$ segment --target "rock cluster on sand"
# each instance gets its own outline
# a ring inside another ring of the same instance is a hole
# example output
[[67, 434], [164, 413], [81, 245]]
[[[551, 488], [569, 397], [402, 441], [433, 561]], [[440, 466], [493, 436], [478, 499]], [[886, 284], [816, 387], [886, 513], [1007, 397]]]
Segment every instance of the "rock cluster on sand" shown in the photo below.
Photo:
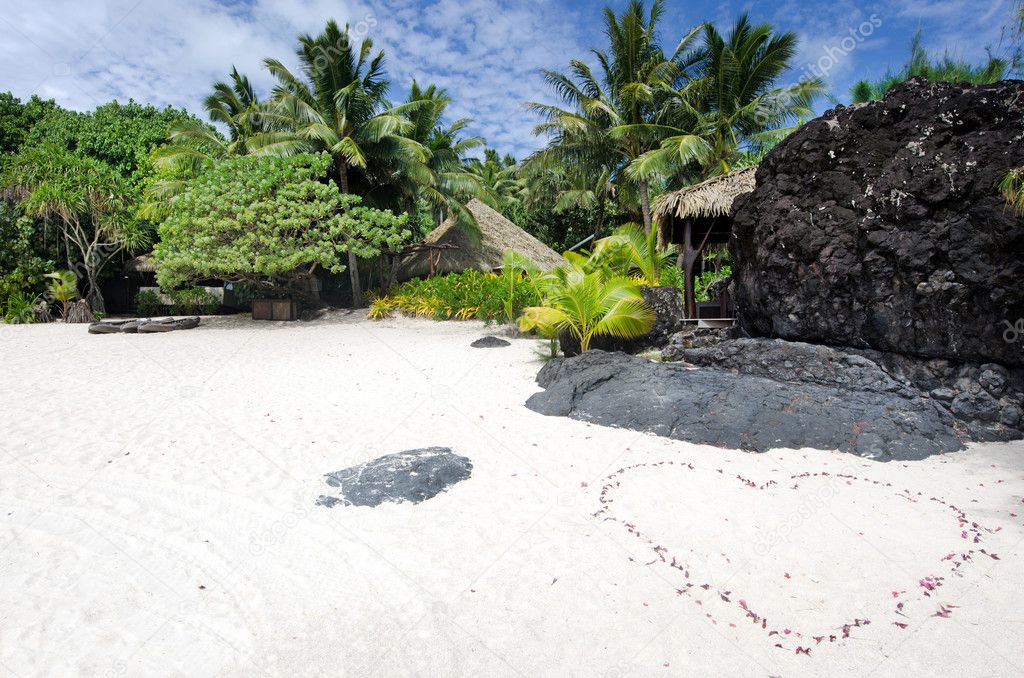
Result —
[[339, 496], [321, 496], [316, 504], [330, 508], [338, 505], [376, 507], [386, 502], [393, 503], [409, 502], [415, 504], [431, 499], [455, 484], [469, 478], [473, 467], [469, 459], [455, 454], [449, 448], [433, 447], [407, 451], [382, 457], [366, 463], [326, 475], [326, 481], [329, 486], [337, 488]]
[[487, 336], [472, 342], [471, 347], [476, 348], [502, 348], [511, 346], [511, 342], [492, 336]]
[[1024, 438], [1024, 221], [1007, 207], [997, 188], [1008, 169], [1024, 163], [1024, 81], [977, 87], [912, 81], [892, 90], [883, 101], [830, 111], [790, 136], [767, 156], [757, 173], [757, 189], [735, 201], [732, 292], [739, 312], [739, 326], [733, 332], [682, 327], [659, 345], [664, 358], [694, 366], [651, 363], [627, 356], [601, 353], [549, 364], [537, 379], [547, 390], [530, 399], [532, 409], [684, 439], [752, 450], [784, 447], [838, 449], [881, 459], [905, 459], [960, 448], [965, 440], [998, 441]]
[[1005, 341], [1006, 327], [1024, 317], [1024, 221], [1008, 209], [997, 187], [1009, 169], [1024, 163], [1024, 81], [1009, 81], [978, 87], [915, 80], [893, 89], [884, 100], [847, 108], [841, 106], [800, 128], [767, 156], [757, 172], [757, 190], [736, 200], [733, 251], [734, 295], [743, 328], [751, 334], [968, 362], [1024, 366], [1024, 335], [1017, 342]]
[[957, 428], [974, 441], [1004, 441], [1022, 438], [1021, 410], [1024, 405], [1024, 369], [1008, 369], [995, 364], [958, 364], [943, 360], [926, 361], [878, 351], [846, 349], [778, 340], [742, 339], [679, 352], [679, 358], [693, 365], [730, 370], [738, 374], [760, 376], [787, 383], [813, 383], [854, 391], [880, 392], [891, 391], [893, 384], [899, 384], [898, 396], [925, 401], [947, 413], [946, 421], [954, 421]]
[[905, 382], [894, 379], [870, 360], [821, 347], [780, 341], [772, 350], [787, 353], [789, 361], [773, 358], [772, 365], [789, 365], [785, 374], [767, 366], [761, 375], [713, 367], [694, 369], [682, 364], [658, 363], [620, 353], [591, 352], [572, 359], [554, 359], [541, 370], [537, 382], [547, 390], [531, 397], [526, 405], [537, 412], [652, 433], [686, 441], [761, 452], [776, 448], [800, 448], [837, 449], [884, 461], [899, 459], [919, 459], [933, 454], [962, 449], [964, 444], [956, 435], [952, 415]]

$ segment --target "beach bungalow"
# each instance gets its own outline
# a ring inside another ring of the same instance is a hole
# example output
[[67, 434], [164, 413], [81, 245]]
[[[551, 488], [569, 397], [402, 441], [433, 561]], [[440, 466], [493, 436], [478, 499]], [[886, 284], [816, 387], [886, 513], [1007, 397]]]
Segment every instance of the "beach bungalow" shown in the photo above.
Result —
[[[736, 197], [754, 191], [756, 166], [737, 170], [663, 196], [656, 207], [654, 215], [659, 233], [659, 242], [678, 244], [680, 249], [679, 266], [685, 273], [685, 302], [687, 317], [693, 319], [703, 316], [696, 301], [695, 288], [696, 266], [707, 246], [727, 243], [732, 233], [733, 204]], [[723, 294], [718, 310], [708, 309], [721, 319], [729, 314], [727, 294]]]
[[512, 249], [528, 257], [544, 270], [550, 270], [564, 263], [562, 256], [495, 210], [477, 199], [473, 199], [465, 206], [476, 219], [479, 229], [479, 238], [474, 238], [458, 225], [456, 218], [452, 216], [427, 236], [422, 244], [410, 248], [410, 252], [400, 264], [397, 277], [400, 282], [414, 278], [461, 272], [470, 269], [486, 272], [499, 272], [503, 265], [503, 255], [506, 250]]

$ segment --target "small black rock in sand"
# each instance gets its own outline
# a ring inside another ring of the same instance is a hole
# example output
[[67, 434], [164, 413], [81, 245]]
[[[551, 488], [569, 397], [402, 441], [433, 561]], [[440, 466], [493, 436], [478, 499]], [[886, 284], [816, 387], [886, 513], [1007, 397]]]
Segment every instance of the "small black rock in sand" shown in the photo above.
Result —
[[472, 343], [471, 346], [475, 348], [498, 348], [507, 347], [511, 345], [508, 341], [492, 336], [487, 336]]
[[473, 465], [468, 458], [454, 454], [450, 448], [432, 447], [407, 451], [382, 457], [364, 464], [326, 475], [326, 484], [339, 489], [338, 496], [321, 496], [317, 501], [318, 505], [331, 508], [337, 505], [376, 507], [386, 502], [395, 503], [409, 502], [417, 504], [432, 498], [457, 483], [470, 478]]

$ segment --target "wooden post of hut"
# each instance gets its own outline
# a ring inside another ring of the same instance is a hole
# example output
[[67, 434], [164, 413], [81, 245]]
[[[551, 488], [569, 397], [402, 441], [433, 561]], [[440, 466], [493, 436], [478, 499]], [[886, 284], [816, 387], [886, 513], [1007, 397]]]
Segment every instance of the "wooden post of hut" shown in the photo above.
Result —
[[728, 242], [732, 232], [732, 205], [737, 196], [754, 191], [756, 167], [748, 167], [703, 182], [664, 196], [655, 212], [655, 217], [659, 230], [659, 239], [665, 243], [675, 243], [680, 247], [679, 266], [685, 273], [685, 288], [684, 293], [687, 317], [691, 319], [699, 319], [695, 290], [696, 266], [708, 244], [723, 244]]

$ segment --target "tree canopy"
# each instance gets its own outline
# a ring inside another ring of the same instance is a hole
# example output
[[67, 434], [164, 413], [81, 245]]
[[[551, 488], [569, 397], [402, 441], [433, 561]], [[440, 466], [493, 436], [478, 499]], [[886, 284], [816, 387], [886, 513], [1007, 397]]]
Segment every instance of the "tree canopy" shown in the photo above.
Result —
[[346, 269], [346, 256], [350, 251], [361, 257], [374, 257], [384, 249], [396, 248], [412, 235], [405, 226], [408, 217], [362, 206], [359, 196], [341, 193], [333, 180], [328, 180], [333, 158], [326, 154], [302, 154], [289, 158], [247, 156], [223, 160], [198, 176], [172, 206], [169, 217], [159, 226], [160, 240], [155, 250], [159, 284], [167, 290], [208, 278], [247, 283], [262, 288], [295, 288], [303, 278], [319, 269], [338, 274]]

